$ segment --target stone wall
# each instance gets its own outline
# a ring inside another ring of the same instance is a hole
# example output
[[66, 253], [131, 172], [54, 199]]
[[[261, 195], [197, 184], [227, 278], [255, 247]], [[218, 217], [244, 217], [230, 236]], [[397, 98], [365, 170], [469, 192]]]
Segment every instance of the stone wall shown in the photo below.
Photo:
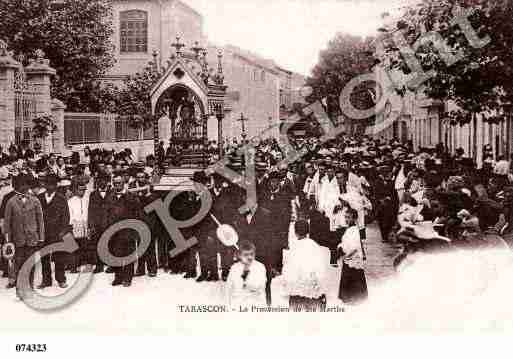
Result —
[[144, 161], [147, 155], [153, 154], [154, 148], [154, 140], [141, 140], [139, 141], [124, 141], [114, 142], [94, 143], [80, 144], [69, 146], [68, 149], [73, 152], [81, 152], [85, 147], [89, 147], [91, 149], [100, 148], [110, 150], [114, 150], [118, 152], [122, 151], [127, 148], [131, 149], [134, 156], [138, 161]]

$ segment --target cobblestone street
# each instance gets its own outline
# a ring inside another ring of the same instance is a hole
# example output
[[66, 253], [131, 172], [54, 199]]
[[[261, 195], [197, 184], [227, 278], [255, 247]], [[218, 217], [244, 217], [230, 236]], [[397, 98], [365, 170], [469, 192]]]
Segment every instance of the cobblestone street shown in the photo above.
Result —
[[367, 229], [367, 234], [366, 251], [367, 255], [366, 274], [370, 282], [383, 280], [388, 278], [394, 274], [394, 270], [392, 265], [394, 259], [399, 252], [399, 247], [386, 243], [381, 242], [381, 235], [377, 223], [372, 223]]

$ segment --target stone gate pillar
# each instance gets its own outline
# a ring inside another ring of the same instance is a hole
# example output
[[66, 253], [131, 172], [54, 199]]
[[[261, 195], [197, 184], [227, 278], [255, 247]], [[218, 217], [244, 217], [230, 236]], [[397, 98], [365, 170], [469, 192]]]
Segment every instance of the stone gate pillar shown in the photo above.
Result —
[[223, 130], [223, 123], [224, 115], [222, 114], [217, 114], [216, 116], [218, 123], [218, 146], [219, 154], [220, 158], [222, 158], [224, 154], [224, 149]]
[[66, 107], [60, 100], [53, 99], [51, 108], [52, 114], [56, 128], [55, 132], [52, 135], [52, 146], [54, 152], [63, 154], [65, 149], [64, 132], [64, 111]]
[[[27, 80], [27, 82], [32, 89], [35, 95], [35, 112], [34, 116], [52, 115], [52, 102], [50, 93], [51, 83], [51, 77], [57, 72], [49, 66], [49, 60], [43, 57], [45, 56], [43, 51], [37, 49], [36, 54], [37, 58], [31, 60], [29, 65], [25, 69]], [[41, 139], [42, 151], [45, 153], [49, 153], [54, 151], [53, 147], [52, 134], [50, 134], [47, 138]], [[54, 124], [56, 120], [54, 117]]]
[[0, 39], [0, 145], [6, 150], [11, 144], [15, 142], [15, 89], [14, 87], [15, 71], [21, 67], [21, 64], [13, 59], [11, 55], [7, 50], [7, 46], [6, 42]]

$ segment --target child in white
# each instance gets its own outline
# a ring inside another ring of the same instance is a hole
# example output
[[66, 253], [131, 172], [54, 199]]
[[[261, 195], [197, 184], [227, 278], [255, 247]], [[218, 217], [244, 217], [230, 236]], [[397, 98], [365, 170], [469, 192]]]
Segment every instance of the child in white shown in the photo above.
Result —
[[251, 306], [262, 307], [266, 307], [266, 295], [265, 291], [267, 278], [265, 266], [261, 263], [255, 260], [256, 249], [253, 243], [248, 241], [244, 241], [239, 244], [238, 258], [240, 260], [231, 266], [226, 285], [226, 292], [228, 305], [230, 309], [238, 311], [242, 308], [250, 308]]

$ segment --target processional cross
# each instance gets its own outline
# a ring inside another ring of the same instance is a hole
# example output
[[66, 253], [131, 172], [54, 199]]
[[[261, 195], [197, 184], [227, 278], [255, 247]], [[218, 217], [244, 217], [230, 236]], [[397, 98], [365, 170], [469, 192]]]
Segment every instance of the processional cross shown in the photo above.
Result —
[[241, 118], [236, 121], [240, 121], [242, 126], [242, 131], [241, 135], [244, 140], [247, 137], [245, 125], [246, 122], [250, 120], [249, 119], [244, 117], [243, 113], [241, 113]]

